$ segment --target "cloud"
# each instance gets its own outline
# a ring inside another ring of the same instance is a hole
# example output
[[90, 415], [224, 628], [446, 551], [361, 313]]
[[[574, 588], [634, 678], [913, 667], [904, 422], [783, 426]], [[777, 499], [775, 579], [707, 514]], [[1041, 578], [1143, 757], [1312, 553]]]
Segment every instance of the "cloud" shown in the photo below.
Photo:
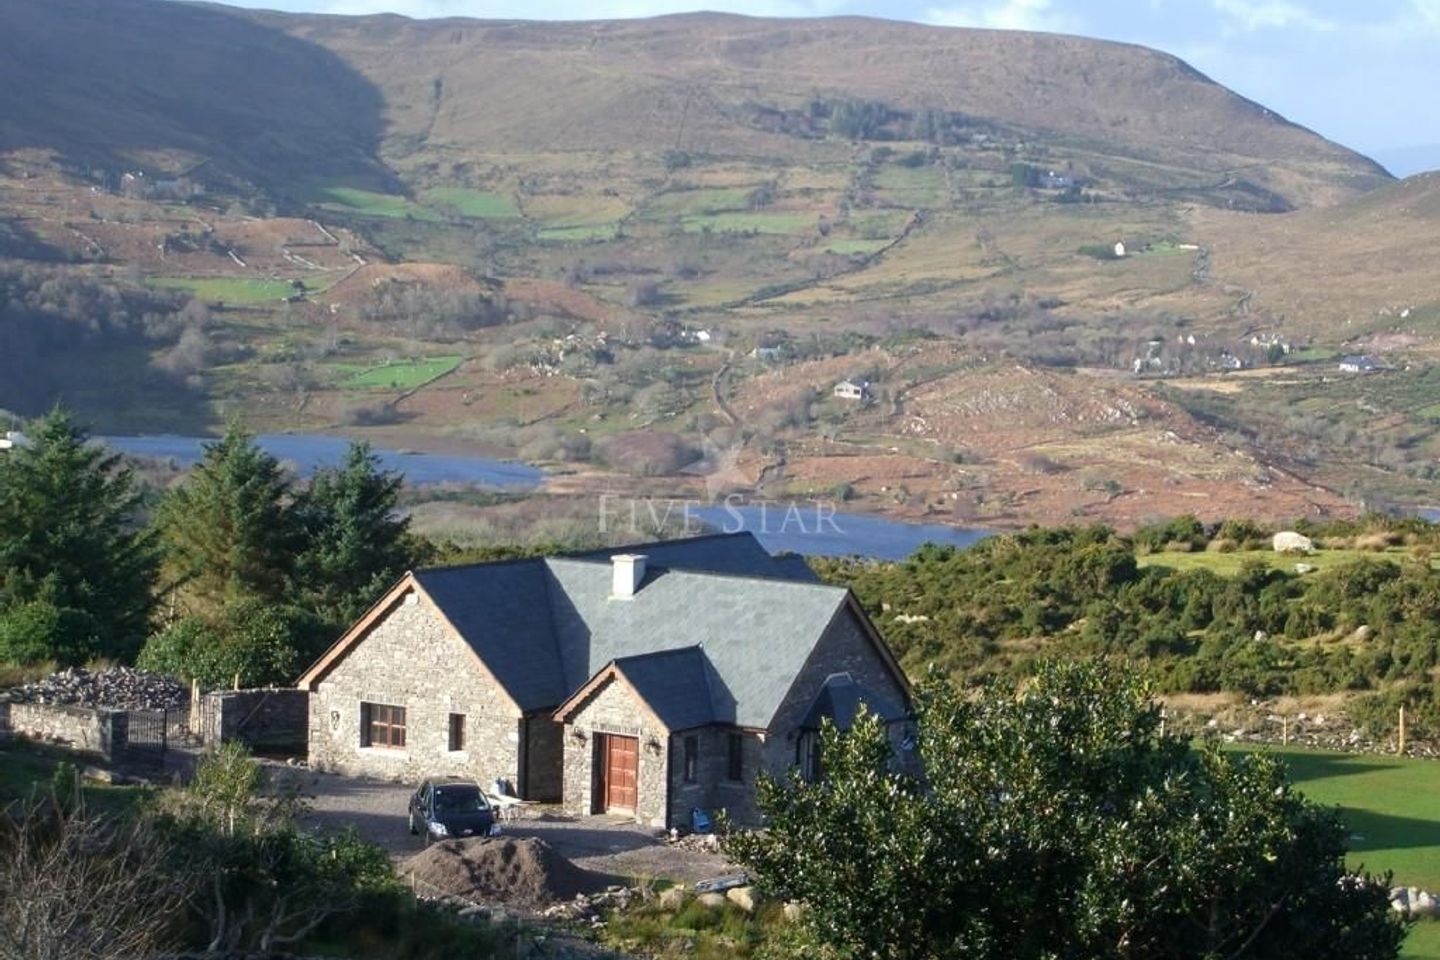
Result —
[[1302, 29], [1319, 32], [1334, 31], [1338, 27], [1334, 22], [1311, 12], [1303, 6], [1290, 0], [1211, 0], [1212, 6], [1221, 19], [1222, 29], [1230, 33], [1252, 33], [1264, 30]]
[[992, 0], [950, 7], [932, 8], [925, 11], [923, 18], [926, 22], [938, 25], [1066, 33], [1078, 33], [1084, 28], [1080, 18], [1056, 9], [1053, 0]]

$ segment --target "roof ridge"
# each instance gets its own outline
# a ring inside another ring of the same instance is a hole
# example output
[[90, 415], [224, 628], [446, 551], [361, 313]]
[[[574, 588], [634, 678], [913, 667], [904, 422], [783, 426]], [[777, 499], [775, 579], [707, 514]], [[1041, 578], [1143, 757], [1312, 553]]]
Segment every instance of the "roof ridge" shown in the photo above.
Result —
[[[847, 588], [819, 581], [798, 580], [779, 573], [774, 574], [758, 573], [733, 573], [647, 563], [647, 571], [654, 571], [691, 576], [735, 580], [744, 580], [793, 585], [801, 587], [815, 587], [845, 592]], [[546, 558], [546, 562], [565, 561], [590, 565], [601, 565], [605, 561], [593, 561], [581, 558], [569, 557]]]
[[450, 565], [437, 565], [417, 568], [409, 572], [416, 574], [454, 571], [531, 563], [546, 563], [552, 560], [573, 560], [579, 562], [605, 562], [610, 555], [649, 546], [664, 547], [728, 538], [748, 537], [759, 542], [750, 531], [735, 531], [676, 538], [665, 540], [653, 540], [607, 547], [561, 551], [553, 554], [545, 553], [531, 556], [479, 561]]

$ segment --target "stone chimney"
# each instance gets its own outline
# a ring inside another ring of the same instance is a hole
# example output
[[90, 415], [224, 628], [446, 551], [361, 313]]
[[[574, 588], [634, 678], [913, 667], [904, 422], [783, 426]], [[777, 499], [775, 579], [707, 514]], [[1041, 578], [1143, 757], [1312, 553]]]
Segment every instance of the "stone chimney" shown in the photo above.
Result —
[[611, 556], [612, 568], [612, 599], [630, 599], [636, 594], [645, 576], [647, 559], [646, 555], [620, 554]]

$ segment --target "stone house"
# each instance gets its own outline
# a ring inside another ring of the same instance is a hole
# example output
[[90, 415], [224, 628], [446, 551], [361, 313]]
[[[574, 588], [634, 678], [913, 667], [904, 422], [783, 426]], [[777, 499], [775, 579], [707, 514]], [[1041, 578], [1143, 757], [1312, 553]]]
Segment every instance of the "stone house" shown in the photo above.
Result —
[[910, 691], [900, 668], [849, 590], [820, 584], [799, 557], [771, 557], [748, 532], [647, 544], [619, 554], [596, 553], [417, 571], [403, 577], [298, 682], [310, 695], [309, 758], [315, 769], [412, 781], [443, 774], [512, 781], [522, 798], [561, 803], [572, 814], [620, 813], [657, 827], [686, 823], [692, 809], [726, 810], [740, 822], [755, 820], [754, 785], [760, 771], [819, 776], [818, 732], [825, 717], [847, 728], [862, 705], [889, 722], [896, 745], [905, 743]]

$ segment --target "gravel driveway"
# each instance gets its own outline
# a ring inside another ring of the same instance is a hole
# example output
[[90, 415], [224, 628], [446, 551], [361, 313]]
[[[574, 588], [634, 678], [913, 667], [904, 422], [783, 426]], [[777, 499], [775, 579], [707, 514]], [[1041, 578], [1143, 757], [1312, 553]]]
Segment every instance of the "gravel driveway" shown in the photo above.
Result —
[[[627, 880], [657, 878], [687, 883], [735, 871], [720, 854], [664, 843], [659, 830], [643, 827], [631, 821], [607, 817], [574, 818], [563, 815], [553, 806], [528, 807], [523, 817], [502, 822], [504, 833], [518, 837], [537, 837], [581, 867]], [[383, 847], [397, 863], [422, 849], [423, 840], [408, 833], [406, 814], [413, 785], [317, 773], [301, 768], [275, 766], [277, 780], [293, 785], [308, 801], [307, 825], [332, 829], [353, 826], [362, 837]]]

